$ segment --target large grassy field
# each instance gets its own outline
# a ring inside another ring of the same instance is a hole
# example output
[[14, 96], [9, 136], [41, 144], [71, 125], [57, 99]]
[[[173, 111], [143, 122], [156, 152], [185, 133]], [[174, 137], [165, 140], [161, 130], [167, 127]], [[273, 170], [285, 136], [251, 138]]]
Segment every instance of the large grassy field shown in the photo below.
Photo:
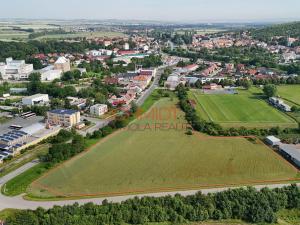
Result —
[[197, 133], [191, 136], [186, 135], [184, 115], [176, 106], [177, 100], [165, 98], [158, 101], [147, 114], [135, 121], [127, 128], [112, 135], [96, 144], [86, 152], [68, 161], [37, 180], [29, 187], [27, 191], [31, 197], [53, 197], [64, 196], [68, 197], [91, 196], [109, 196], [133, 193], [156, 192], [176, 190], [198, 189], [202, 187], [224, 186], [238, 184], [262, 183], [293, 179], [297, 176], [297, 170], [280, 158], [270, 149], [258, 141], [250, 141], [244, 138], [213, 138]]
[[278, 93], [281, 97], [286, 99], [296, 104], [300, 105], [300, 85], [285, 85], [281, 86], [278, 86]]
[[47, 35], [36, 38], [36, 40], [51, 39], [62, 39], [79, 38], [88, 38], [107, 37], [123, 37], [127, 36], [123, 33], [119, 32], [104, 32], [98, 31], [100, 32], [82, 32], [67, 34], [55, 34]]
[[224, 94], [204, 94], [199, 90], [190, 91], [189, 98], [195, 100], [196, 104], [196, 109], [200, 117], [220, 124], [225, 127], [237, 127], [241, 126], [250, 127], [272, 127], [276, 126], [283, 127], [297, 127], [297, 123], [291, 118], [285, 114], [270, 106], [266, 101], [262, 99], [258, 89], [253, 89], [249, 91], [241, 90], [240, 89], [239, 94], [234, 95]]

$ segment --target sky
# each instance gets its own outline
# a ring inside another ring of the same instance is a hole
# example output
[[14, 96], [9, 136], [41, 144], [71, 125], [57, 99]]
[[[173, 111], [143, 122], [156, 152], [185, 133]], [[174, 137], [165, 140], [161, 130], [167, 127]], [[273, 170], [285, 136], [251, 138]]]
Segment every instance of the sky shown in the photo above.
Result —
[[40, 19], [99, 19], [144, 20], [187, 22], [234, 22], [285, 21], [300, 20], [300, 0], [0, 0], [0, 18], [17, 18]]

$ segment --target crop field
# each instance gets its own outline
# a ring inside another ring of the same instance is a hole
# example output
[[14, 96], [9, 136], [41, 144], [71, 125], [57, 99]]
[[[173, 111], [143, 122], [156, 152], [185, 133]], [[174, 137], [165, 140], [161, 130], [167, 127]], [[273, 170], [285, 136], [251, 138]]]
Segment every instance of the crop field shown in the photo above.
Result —
[[181, 34], [183, 34], [187, 31], [195, 31], [197, 35], [198, 34], [199, 35], [212, 34], [220, 32], [224, 32], [227, 30], [223, 29], [212, 28], [208, 28], [206, 29], [178, 29], [177, 28], [176, 33]]
[[278, 86], [278, 93], [281, 97], [290, 101], [296, 104], [300, 105], [300, 85], [284, 85], [282, 86]]
[[138, 193], [163, 192], [167, 191], [186, 190], [229, 185], [275, 182], [281, 180], [292, 180], [297, 177], [298, 171], [278, 156], [269, 148], [257, 140], [249, 140], [243, 137], [228, 138], [222, 137], [210, 137], [196, 132], [192, 135], [186, 135], [186, 123], [183, 112], [177, 109], [177, 99], [163, 98], [156, 103], [147, 113], [124, 129], [115, 133], [99, 142], [87, 151], [52, 170], [31, 184], [27, 191], [28, 196], [35, 198], [106, 196], [122, 195]]
[[272, 127], [276, 126], [283, 127], [297, 127], [297, 123], [291, 118], [282, 112], [274, 108], [261, 98], [260, 94], [255, 92], [256, 89], [249, 91], [239, 91], [239, 94], [232, 95], [228, 94], [204, 94], [199, 91], [191, 91], [189, 94], [189, 98], [195, 101], [196, 105], [196, 110], [201, 118], [218, 123], [225, 127], [238, 127], [242, 126], [249, 127]]
[[105, 37], [123, 37], [127, 36], [123, 33], [119, 32], [104, 32], [98, 31], [100, 32], [82, 32], [66, 34], [55, 34], [47, 35], [36, 38], [37, 40], [48, 39], [61, 39], [78, 38], [88, 38]]

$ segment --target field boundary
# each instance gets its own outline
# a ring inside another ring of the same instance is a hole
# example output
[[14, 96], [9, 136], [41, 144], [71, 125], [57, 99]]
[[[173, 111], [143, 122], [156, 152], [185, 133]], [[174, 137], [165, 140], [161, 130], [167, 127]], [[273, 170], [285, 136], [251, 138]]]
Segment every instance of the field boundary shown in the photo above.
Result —
[[[249, 186], [261, 184], [261, 185], [266, 184], [292, 183], [300, 183], [300, 178], [289, 178], [291, 179], [268, 180], [257, 180], [241, 182], [224, 184], [199, 185], [187, 186], [181, 186], [161, 188], [153, 188], [138, 190], [131, 190], [119, 192], [103, 192], [87, 194], [80, 193], [76, 193], [65, 194], [47, 186], [43, 185], [39, 183], [37, 184], [33, 184], [37, 187], [40, 187], [54, 195], [53, 199], [61, 197], [66, 198], [77, 198], [100, 197], [107, 197], [120, 196], [132, 194], [154, 193], [163, 192], [171, 192], [182, 191], [197, 190], [201, 191], [201, 189], [208, 189], [226, 187], [245, 186]], [[50, 199], [52, 198], [45, 198], [32, 195], [34, 198], [41, 199]]]
[[206, 114], [211, 122], [215, 121], [211, 118], [211, 116], [210, 115], [205, 108], [201, 103], [194, 92], [193, 90], [192, 93], [195, 99], [199, 104], [200, 106]]
[[[153, 188], [138, 190], [131, 190], [119, 192], [104, 192], [87, 194], [79, 193], [72, 193], [66, 194], [49, 187], [38, 182], [38, 180], [43, 178], [63, 166], [63, 163], [49, 171], [35, 181], [30, 185], [33, 187], [39, 187], [45, 190], [54, 195], [53, 199], [58, 197], [67, 198], [77, 198], [100, 197], [109, 197], [126, 195], [131, 194], [153, 193], [160, 192], [182, 191], [189, 190], [199, 190], [207, 188], [227, 187], [231, 187], [244, 185], [265, 184], [272, 184], [289, 182], [300, 182], [300, 178], [295, 178], [272, 180], [251, 180], [243, 182], [218, 184], [205, 185], [181, 186], [161, 188]], [[198, 138], [203, 140], [214, 139], [239, 139], [244, 138], [246, 139], [250, 138], [254, 138], [260, 144], [266, 147], [274, 154], [276, 158], [282, 161], [296, 172], [299, 172], [300, 170], [293, 165], [273, 150], [273, 149], [258, 138], [254, 136], [232, 136], [228, 137], [220, 136], [207, 136], [197, 132], [194, 133]], [[105, 138], [100, 141], [89, 148], [85, 151], [79, 154], [84, 154], [89, 151], [93, 147], [98, 144], [107, 139]], [[33, 195], [34, 198], [41, 199], [50, 199], [48, 198], [39, 197]], [[65, 162], [77, 159], [79, 157], [75, 157]], [[120, 133], [121, 129], [119, 132], [115, 132], [114, 134]]]

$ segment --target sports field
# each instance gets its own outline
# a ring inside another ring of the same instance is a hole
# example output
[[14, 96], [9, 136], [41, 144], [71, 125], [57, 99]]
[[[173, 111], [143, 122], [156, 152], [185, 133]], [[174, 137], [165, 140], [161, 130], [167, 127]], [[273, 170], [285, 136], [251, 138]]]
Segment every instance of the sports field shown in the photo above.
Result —
[[297, 123], [291, 118], [282, 112], [272, 107], [265, 101], [261, 99], [260, 92], [255, 93], [257, 89], [253, 89], [250, 91], [240, 90], [238, 94], [203, 94], [198, 90], [191, 91], [189, 94], [189, 98], [193, 100], [196, 104], [196, 109], [201, 118], [218, 123], [225, 127], [238, 127], [242, 126], [249, 127], [273, 127], [277, 126], [282, 127], [297, 127]]
[[300, 85], [281, 85], [283, 86], [278, 86], [278, 93], [281, 97], [286, 99], [296, 104], [300, 105]]
[[71, 196], [75, 197], [86, 196], [103, 196], [122, 195], [132, 193], [154, 192], [195, 189], [203, 187], [221, 186], [236, 184], [262, 183], [268, 181], [294, 179], [297, 175], [297, 170], [279, 157], [270, 149], [258, 141], [250, 141], [245, 138], [222, 138], [210, 137], [197, 133], [191, 136], [186, 135], [184, 115], [175, 105], [178, 101], [165, 98], [156, 103], [146, 115], [134, 122], [126, 129], [116, 133], [101, 141], [83, 154], [68, 161], [36, 181], [31, 186], [27, 191], [30, 196], [39, 197]]

